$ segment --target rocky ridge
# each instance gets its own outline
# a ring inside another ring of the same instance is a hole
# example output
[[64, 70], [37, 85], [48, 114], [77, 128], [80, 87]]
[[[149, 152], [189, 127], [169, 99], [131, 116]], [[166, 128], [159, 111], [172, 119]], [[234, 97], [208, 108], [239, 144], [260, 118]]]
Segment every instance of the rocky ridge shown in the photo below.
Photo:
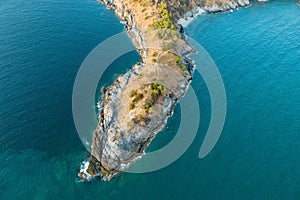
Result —
[[[138, 157], [142, 155], [145, 149], [158, 131], [164, 126], [167, 117], [171, 115], [173, 108], [177, 101], [184, 93], [191, 79], [191, 74], [192, 66], [187, 58], [181, 58], [181, 62], [185, 64], [186, 69], [174, 69], [159, 62], [154, 63], [147, 61], [147, 57], [153, 57], [153, 55], [149, 55], [152, 50], [149, 46], [149, 41], [145, 39], [145, 31], [139, 29], [129, 8], [122, 1], [116, 0], [114, 1], [104, 1], [103, 3], [108, 7], [114, 10], [116, 14], [122, 21], [126, 21], [125, 30], [132, 39], [134, 45], [137, 49], [142, 58], [141, 62], [134, 65], [132, 69], [117, 78], [112, 85], [102, 90], [103, 99], [100, 103], [101, 107], [98, 118], [99, 123], [93, 135], [93, 140], [91, 156], [87, 169], [79, 173], [80, 178], [88, 178], [100, 175], [104, 180], [109, 180], [121, 171], [123, 167], [128, 166]], [[148, 87], [148, 91], [152, 89], [151, 93], [144, 92], [143, 95], [147, 102], [143, 101], [137, 102], [135, 107], [141, 108], [130, 110], [127, 105], [121, 105], [125, 102], [129, 102], [128, 94], [134, 90], [140, 90], [144, 87]], [[188, 54], [192, 49], [180, 39], [178, 39], [182, 44], [176, 49], [182, 56]], [[165, 83], [165, 76], [171, 74], [174, 80], [169, 83]], [[155, 87], [164, 87], [153, 101], [153, 96], [157, 90]], [[159, 72], [160, 76], [154, 75], [157, 70], [154, 68], [160, 68]], [[149, 103], [149, 98], [152, 105], [145, 107], [145, 103]], [[164, 54], [158, 49], [158, 53]]]
[[[167, 43], [165, 45], [162, 38], [157, 36], [157, 31], [152, 32], [152, 39], [149, 39], [149, 29], [143, 29], [143, 26], [151, 27], [154, 22], [161, 19], [156, 17], [156, 13], [150, 9], [145, 12], [151, 12], [153, 19], [141, 19], [139, 11], [143, 8], [138, 8], [140, 2], [135, 2], [131, 0], [103, 0], [102, 2], [109, 8], [113, 9], [120, 20], [125, 22], [125, 29], [141, 57], [142, 61], [134, 65], [132, 69], [122, 75], [118, 76], [111, 86], [102, 89], [102, 98], [100, 102], [101, 107], [98, 118], [98, 125], [93, 134], [93, 140], [91, 156], [89, 162], [84, 163], [84, 167], [80, 171], [78, 176], [83, 179], [89, 180], [94, 177], [99, 177], [107, 181], [112, 179], [115, 175], [119, 174], [121, 170], [130, 166], [134, 160], [141, 156], [157, 132], [159, 132], [164, 126], [168, 117], [172, 114], [173, 108], [177, 102], [184, 94], [192, 78], [193, 65], [191, 60], [186, 56], [194, 50], [184, 41], [184, 34], [171, 32], [174, 28], [172, 24], [168, 27], [170, 31], [164, 31], [163, 34], [175, 39], [166, 39]], [[249, 0], [240, 0], [236, 1], [229, 1], [224, 4], [200, 7], [196, 3], [191, 14], [186, 12], [185, 18], [192, 17], [197, 10], [202, 9], [207, 12], [221, 12], [240, 7], [249, 5]], [[171, 14], [174, 9], [173, 4], [160, 4], [160, 2], [153, 2], [149, 5], [156, 9], [161, 9], [160, 14], [163, 13], [162, 6]], [[190, 7], [195, 1], [188, 1], [186, 8]], [[172, 20], [179, 19], [174, 12]], [[171, 48], [165, 50], [164, 47], [172, 44]], [[159, 45], [155, 44], [153, 41], [159, 41]], [[178, 31], [182, 33], [180, 24]]]

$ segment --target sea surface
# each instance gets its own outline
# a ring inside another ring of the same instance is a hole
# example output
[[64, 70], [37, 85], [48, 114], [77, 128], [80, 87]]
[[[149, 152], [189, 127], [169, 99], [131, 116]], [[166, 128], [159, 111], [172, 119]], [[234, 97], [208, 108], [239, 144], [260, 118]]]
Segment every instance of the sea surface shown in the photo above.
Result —
[[[222, 14], [200, 16], [189, 24], [186, 31], [188, 35], [197, 41], [208, 51], [218, 67], [223, 79], [227, 95], [227, 116], [223, 132], [219, 141], [211, 153], [203, 159], [198, 159], [198, 153], [210, 121], [210, 97], [204, 82], [200, 75], [196, 72], [192, 84], [198, 96], [201, 113], [200, 127], [196, 138], [186, 153], [178, 160], [164, 169], [146, 174], [134, 174], [124, 173], [110, 182], [97, 181], [90, 183], [81, 182], [76, 178], [81, 161], [86, 158], [86, 151], [77, 134], [72, 117], [72, 89], [76, 74], [83, 60], [91, 50], [104, 40], [122, 31], [123, 26], [112, 12], [94, 0], [32, 0], [28, 1], [2, 0], [0, 4], [0, 175], [0, 199], [100, 199], [206, 199], [210, 200], [231, 199], [263, 200], [300, 199], [300, 14], [300, 10], [295, 1], [273, 1], [265, 3], [256, 3], [250, 7]], [[119, 74], [124, 72], [140, 58], [133, 51], [113, 63], [99, 85], [108, 85]], [[149, 151], [156, 149], [168, 143], [175, 136], [180, 120], [179, 106], [177, 106], [173, 117], [169, 119], [167, 126], [152, 143]], [[95, 100], [100, 95], [96, 93]]]

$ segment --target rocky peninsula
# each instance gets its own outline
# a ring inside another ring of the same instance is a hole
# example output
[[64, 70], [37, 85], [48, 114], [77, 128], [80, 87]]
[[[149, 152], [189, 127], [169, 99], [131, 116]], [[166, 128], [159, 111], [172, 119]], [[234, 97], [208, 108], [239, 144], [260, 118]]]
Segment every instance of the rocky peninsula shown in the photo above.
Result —
[[183, 0], [179, 1], [171, 0], [102, 0], [101, 2], [109, 8], [114, 10], [119, 19], [125, 23], [125, 29], [141, 58], [141, 62], [137, 63], [126, 73], [117, 77], [113, 84], [102, 89], [102, 97], [100, 101], [101, 108], [98, 117], [98, 125], [93, 134], [93, 139], [91, 155], [89, 161], [84, 164], [78, 175], [80, 178], [89, 180], [94, 177], [100, 177], [106, 181], [110, 180], [119, 173], [122, 169], [130, 167], [134, 160], [142, 156], [145, 150], [155, 136], [164, 126], [168, 117], [172, 114], [173, 108], [177, 102], [185, 93], [192, 79], [193, 63], [187, 56], [194, 51], [186, 42], [182, 24], [202, 12], [214, 13], [232, 10], [250, 5], [249, 0]]

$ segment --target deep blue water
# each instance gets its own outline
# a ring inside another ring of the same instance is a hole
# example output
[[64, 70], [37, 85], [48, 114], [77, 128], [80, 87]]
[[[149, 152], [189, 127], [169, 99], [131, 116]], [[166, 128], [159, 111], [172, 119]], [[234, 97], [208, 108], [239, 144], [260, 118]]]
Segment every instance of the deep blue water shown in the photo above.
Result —
[[[228, 109], [225, 126], [221, 137], [213, 151], [203, 160], [197, 159], [198, 152], [210, 119], [210, 101], [208, 92], [200, 75], [196, 73], [192, 84], [198, 96], [201, 109], [201, 122], [197, 137], [187, 152], [177, 161], [168, 167], [158, 171], [146, 174], [124, 174], [108, 183], [98, 181], [91, 183], [78, 182], [76, 175], [81, 160], [85, 158], [85, 150], [78, 137], [73, 122], [71, 105], [72, 89], [78, 68], [85, 57], [94, 47], [107, 38], [122, 31], [122, 26], [112, 12], [92, 0], [42, 0], [23, 1], [5, 0], [0, 2], [0, 156], [1, 163], [0, 174], [0, 199], [188, 199], [300, 199], [300, 56], [300, 9], [294, 1], [280, 1], [258, 4], [235, 12], [215, 15], [204, 15], [194, 20], [187, 28], [187, 33], [205, 47], [216, 63], [223, 78], [227, 93]], [[122, 58], [111, 67], [100, 85], [109, 84], [117, 74], [122, 72], [139, 58], [134, 52]], [[179, 110], [177, 105], [175, 115], [168, 121], [168, 127], [154, 140], [151, 149], [166, 143], [174, 136], [179, 120]]]

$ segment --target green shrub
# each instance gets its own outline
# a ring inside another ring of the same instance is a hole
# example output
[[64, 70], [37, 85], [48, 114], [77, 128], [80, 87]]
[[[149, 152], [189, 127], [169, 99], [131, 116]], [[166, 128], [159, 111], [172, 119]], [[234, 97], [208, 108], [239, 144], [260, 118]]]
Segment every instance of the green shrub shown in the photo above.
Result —
[[151, 107], [152, 107], [153, 103], [153, 101], [151, 100], [149, 100], [145, 102], [144, 107], [145, 111], [148, 113], [149, 112]]
[[181, 0], [180, 3], [181, 5], [185, 5], [186, 4], [186, 0]]
[[159, 15], [160, 13], [161, 20], [154, 22], [152, 26], [156, 29], [174, 29], [175, 26], [172, 20], [172, 16], [169, 13], [167, 9], [167, 4], [165, 2], [161, 2], [158, 4], [159, 10], [158, 8]]
[[151, 107], [146, 107], [145, 110], [146, 113], [149, 113]]
[[113, 137], [114, 141], [115, 141], [119, 139], [119, 136], [115, 135], [114, 134], [114, 139]]
[[152, 106], [153, 105], [153, 101], [151, 100], [149, 100], [145, 102], [144, 108], [147, 108], [148, 106], [148, 108]]
[[164, 93], [164, 86], [160, 83], [151, 83], [151, 87], [153, 96], [157, 96]]
[[130, 97], [132, 98], [133, 97], [137, 94], [137, 91], [136, 90], [132, 90], [130, 93]]
[[129, 108], [129, 110], [133, 110], [135, 107], [136, 106], [132, 103], [130, 103]]
[[151, 110], [151, 108], [157, 100], [159, 96], [160, 95], [164, 93], [164, 86], [160, 83], [152, 83], [150, 84], [151, 90], [151, 99], [148, 100], [144, 103], [143, 108], [145, 109], [146, 113], [150, 112]]
[[158, 52], [153, 52], [152, 56], [155, 57], [158, 55]]
[[151, 96], [153, 99], [157, 99], [159, 94], [159, 91], [157, 90], [152, 90]]
[[143, 94], [139, 93], [136, 93], [133, 100], [133, 103], [136, 103], [137, 102], [143, 98]]
[[175, 59], [176, 63], [179, 64], [180, 62], [180, 57], [176, 56]]

